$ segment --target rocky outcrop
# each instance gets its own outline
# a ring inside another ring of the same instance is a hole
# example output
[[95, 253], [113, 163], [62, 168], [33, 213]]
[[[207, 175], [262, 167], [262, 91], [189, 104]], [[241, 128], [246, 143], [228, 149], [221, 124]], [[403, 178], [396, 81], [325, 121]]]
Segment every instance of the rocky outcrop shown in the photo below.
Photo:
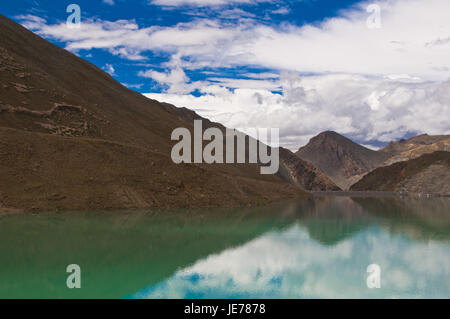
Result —
[[389, 158], [383, 163], [383, 166], [390, 165], [394, 163], [408, 160], [416, 158], [422, 155], [432, 153], [436, 151], [450, 151], [450, 135], [445, 135], [431, 136], [427, 134], [423, 134], [408, 139], [395, 142], [391, 142], [385, 147], [378, 151], [388, 154]]
[[367, 174], [358, 182], [351, 187], [351, 191], [367, 191], [371, 190], [393, 192], [404, 192], [418, 194], [439, 194], [446, 195], [450, 193], [450, 152], [440, 151], [423, 155], [417, 158], [402, 162], [398, 162], [388, 166], [380, 167]]
[[340, 191], [341, 189], [323, 173], [312, 164], [299, 158], [295, 154], [288, 150], [280, 147], [280, 165], [279, 176], [285, 180], [306, 190], [315, 191]]

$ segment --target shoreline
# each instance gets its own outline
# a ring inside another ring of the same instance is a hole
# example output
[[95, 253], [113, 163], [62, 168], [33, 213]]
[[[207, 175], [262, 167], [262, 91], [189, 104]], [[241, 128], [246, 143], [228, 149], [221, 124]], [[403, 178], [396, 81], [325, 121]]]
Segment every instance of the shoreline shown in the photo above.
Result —
[[153, 210], [157, 211], [186, 209], [187, 210], [202, 210], [226, 208], [230, 209], [249, 208], [268, 207], [274, 204], [289, 201], [305, 200], [309, 198], [332, 197], [386, 198], [399, 197], [405, 198], [405, 197], [426, 199], [431, 198], [449, 198], [450, 195], [442, 194], [413, 193], [399, 192], [368, 191], [309, 191], [310, 196], [302, 196], [269, 201], [265, 203], [247, 204], [232, 206], [211, 205], [207, 206], [195, 206], [197, 205], [181, 207], [150, 207], [146, 208], [142, 207], [105, 208], [101, 209], [87, 209], [83, 210], [77, 209], [61, 209], [35, 210], [11, 208], [0, 205], [0, 217], [18, 214], [39, 214], [65, 212], [69, 211], [76, 212], [86, 212], [90, 211], [95, 212], [104, 212], [127, 211], [134, 212], [149, 211]]
[[315, 197], [331, 196], [354, 197], [398, 197], [396, 196], [403, 197], [430, 198], [439, 197], [450, 197], [450, 194], [428, 193], [419, 193], [397, 192], [375, 191], [311, 191], [310, 193]]

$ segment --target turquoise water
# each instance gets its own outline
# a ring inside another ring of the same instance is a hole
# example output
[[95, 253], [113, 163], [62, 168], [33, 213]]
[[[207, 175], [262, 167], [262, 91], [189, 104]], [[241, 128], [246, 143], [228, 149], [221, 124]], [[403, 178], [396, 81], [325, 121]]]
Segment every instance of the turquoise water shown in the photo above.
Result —
[[[450, 198], [421, 199], [324, 197], [280, 204], [262, 208], [224, 209], [139, 212], [75, 212], [29, 215], [0, 216], [0, 298], [450, 298]], [[66, 285], [66, 266], [74, 263], [81, 266], [81, 289], [69, 289]], [[367, 285], [367, 268], [372, 263], [380, 266], [380, 288], [369, 289]]]

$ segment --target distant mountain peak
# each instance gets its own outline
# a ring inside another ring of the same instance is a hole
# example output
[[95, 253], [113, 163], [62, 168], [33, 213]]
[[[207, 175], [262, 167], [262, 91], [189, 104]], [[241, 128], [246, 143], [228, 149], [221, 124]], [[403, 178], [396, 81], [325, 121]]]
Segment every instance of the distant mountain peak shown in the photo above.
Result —
[[346, 143], [347, 147], [352, 147], [361, 148], [369, 150], [363, 146], [354, 142], [350, 139], [345, 136], [334, 131], [325, 131], [320, 133], [311, 139], [308, 144], [303, 147], [305, 147], [311, 144], [328, 142], [326, 143]]
[[296, 154], [299, 157], [310, 162], [332, 179], [333, 182], [343, 189], [348, 189], [361, 175], [374, 168], [387, 158], [387, 154], [380, 153], [369, 149], [354, 142], [350, 139], [333, 131], [325, 131], [312, 138], [308, 144], [298, 150]]
[[347, 139], [346, 137], [334, 131], [323, 131], [311, 139], [314, 139], [329, 138], [334, 139], [339, 138], [343, 138]]
[[295, 154], [302, 159], [310, 162], [326, 175], [339, 187], [346, 190], [369, 172], [381, 166], [386, 166], [397, 162], [410, 160], [418, 157], [424, 154], [428, 154], [437, 151], [450, 151], [450, 135], [430, 135], [425, 133], [406, 139], [391, 142], [386, 146], [378, 151], [371, 150], [334, 131], [324, 131], [312, 138], [307, 145], [300, 148]]

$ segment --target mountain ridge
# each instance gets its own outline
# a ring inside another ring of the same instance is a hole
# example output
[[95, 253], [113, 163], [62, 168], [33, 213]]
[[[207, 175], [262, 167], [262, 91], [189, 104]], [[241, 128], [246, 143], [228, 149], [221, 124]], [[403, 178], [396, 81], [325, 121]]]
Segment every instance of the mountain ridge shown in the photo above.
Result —
[[385, 152], [391, 156], [384, 163], [385, 166], [399, 162], [416, 158], [422, 155], [438, 151], [450, 151], [450, 135], [436, 135], [420, 134], [422, 135], [415, 136], [408, 139], [395, 142], [391, 142], [385, 147], [379, 150], [381, 152]]
[[432, 153], [428, 153], [416, 158], [404, 161], [394, 163], [390, 165], [377, 168], [366, 175], [359, 181], [352, 186], [349, 190], [356, 191], [365, 191], [370, 190], [392, 192], [402, 192], [418, 194], [450, 194], [450, 152], [442, 151], [437, 151]]
[[[309, 161], [319, 169], [333, 181], [344, 189], [355, 190], [354, 186], [367, 177], [372, 172], [380, 168], [387, 167], [400, 162], [407, 162], [419, 158], [424, 155], [440, 151], [450, 151], [450, 135], [434, 135], [423, 134], [403, 140], [391, 142], [383, 148], [376, 151], [368, 149], [333, 131], [325, 131], [312, 138], [306, 146], [300, 148], [296, 155], [305, 160]], [[364, 189], [365, 191], [380, 190], [375, 186], [372, 190], [368, 184]], [[434, 184], [429, 178], [423, 178], [422, 183]], [[449, 168], [442, 165], [444, 175]], [[434, 171], [438, 168], [434, 166], [428, 171]], [[427, 188], [425, 184], [422, 188]]]

